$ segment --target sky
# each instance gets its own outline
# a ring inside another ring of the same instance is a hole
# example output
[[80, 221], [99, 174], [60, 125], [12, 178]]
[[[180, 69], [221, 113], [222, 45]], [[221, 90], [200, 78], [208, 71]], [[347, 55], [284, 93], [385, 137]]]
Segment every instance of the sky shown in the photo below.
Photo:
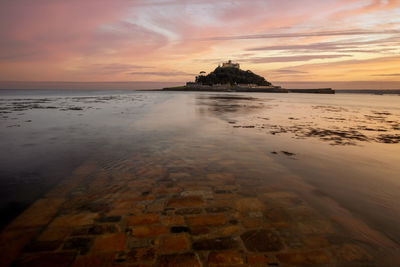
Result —
[[201, 71], [210, 72], [219, 64], [230, 59], [241, 64], [242, 69], [249, 69], [273, 82], [351, 82], [355, 81], [388, 82], [400, 85], [400, 4], [399, 0], [195, 0], [0, 0], [0, 81], [64, 81], [68, 82], [135, 81], [177, 82], [191, 81]]

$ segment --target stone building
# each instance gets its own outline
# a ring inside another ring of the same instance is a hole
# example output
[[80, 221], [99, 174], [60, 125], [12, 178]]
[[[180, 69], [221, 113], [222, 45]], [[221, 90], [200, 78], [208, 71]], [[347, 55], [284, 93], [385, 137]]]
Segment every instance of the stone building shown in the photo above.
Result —
[[237, 63], [233, 63], [230, 59], [229, 61], [222, 64], [222, 67], [231, 67], [240, 69], [240, 65]]

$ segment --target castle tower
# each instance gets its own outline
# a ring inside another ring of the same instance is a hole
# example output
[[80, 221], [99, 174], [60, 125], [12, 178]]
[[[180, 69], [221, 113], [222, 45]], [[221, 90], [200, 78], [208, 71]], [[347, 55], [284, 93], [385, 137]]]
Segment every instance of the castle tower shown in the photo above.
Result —
[[228, 60], [228, 62], [223, 63], [222, 67], [229, 67], [236, 68], [240, 69], [240, 65], [237, 63], [233, 63], [232, 60]]

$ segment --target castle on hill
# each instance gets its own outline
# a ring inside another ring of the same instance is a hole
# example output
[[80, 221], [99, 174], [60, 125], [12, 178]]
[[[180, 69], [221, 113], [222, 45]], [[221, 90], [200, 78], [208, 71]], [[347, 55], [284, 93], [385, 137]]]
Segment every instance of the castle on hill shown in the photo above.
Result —
[[[239, 63], [233, 63], [231, 59], [219, 66], [213, 71], [208, 74], [203, 70], [196, 78], [194, 82], [187, 82], [185, 86], [168, 88], [164, 88], [163, 90], [172, 91], [200, 91], [223, 92], [259, 92], [282, 93], [287, 93], [290, 91], [279, 86], [275, 86], [270, 82], [269, 82], [263, 77], [254, 73], [248, 69], [247, 71], [240, 69]], [[324, 88], [320, 89], [291, 89], [290, 92], [301, 93], [311, 93], [334, 94], [335, 92], [330, 88]]]
[[230, 60], [228, 60], [228, 62], [223, 63], [222, 66], [224, 68], [229, 68], [227, 67], [234, 68], [240, 69], [240, 64], [236, 63], [234, 63]]

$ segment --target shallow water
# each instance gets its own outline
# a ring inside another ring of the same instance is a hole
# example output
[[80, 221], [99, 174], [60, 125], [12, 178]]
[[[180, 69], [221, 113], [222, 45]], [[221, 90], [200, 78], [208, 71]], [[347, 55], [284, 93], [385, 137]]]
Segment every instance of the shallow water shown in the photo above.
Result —
[[[0, 91], [0, 201], [2, 224], [6, 225], [19, 213], [62, 181], [68, 181], [76, 169], [88, 162], [95, 162], [97, 171], [108, 177], [108, 186], [115, 182], [112, 177], [132, 175], [132, 181], [142, 176], [150, 178], [137, 187], [138, 193], [151, 194], [166, 182], [174, 186], [190, 184], [191, 191], [207, 193], [212, 186], [214, 195], [228, 194], [233, 200], [252, 196], [263, 201], [280, 202], [269, 211], [276, 211], [276, 207], [286, 209], [270, 218], [266, 215], [261, 215], [272, 221], [286, 212], [290, 213], [292, 205], [306, 205], [338, 230], [327, 239], [332, 244], [339, 242], [333, 236], [361, 246], [371, 255], [362, 259], [355, 257], [354, 263], [382, 266], [398, 263], [397, 253], [400, 246], [400, 131], [400, 97], [351, 94], [321, 95], [295, 94], [246, 94], [115, 91], [92, 92], [88, 91]], [[279, 232], [287, 250], [299, 248], [290, 246], [292, 239], [284, 239], [284, 232]], [[147, 174], [151, 169], [163, 169], [158, 180]], [[74, 193], [88, 190], [86, 186], [74, 188]], [[335, 258], [336, 248], [330, 248], [328, 254]], [[97, 201], [87, 200], [84, 207], [91, 206]], [[291, 230], [291, 236], [307, 234]], [[285, 258], [275, 254], [271, 256], [284, 262]], [[312, 233], [328, 235], [328, 233], [315, 231], [315, 224]], [[202, 196], [210, 201], [219, 198]], [[259, 216], [253, 210], [249, 217]], [[235, 179], [225, 179], [228, 173]], [[208, 178], [212, 181], [212, 185], [205, 183]], [[87, 183], [91, 182], [92, 176], [88, 176]]]

